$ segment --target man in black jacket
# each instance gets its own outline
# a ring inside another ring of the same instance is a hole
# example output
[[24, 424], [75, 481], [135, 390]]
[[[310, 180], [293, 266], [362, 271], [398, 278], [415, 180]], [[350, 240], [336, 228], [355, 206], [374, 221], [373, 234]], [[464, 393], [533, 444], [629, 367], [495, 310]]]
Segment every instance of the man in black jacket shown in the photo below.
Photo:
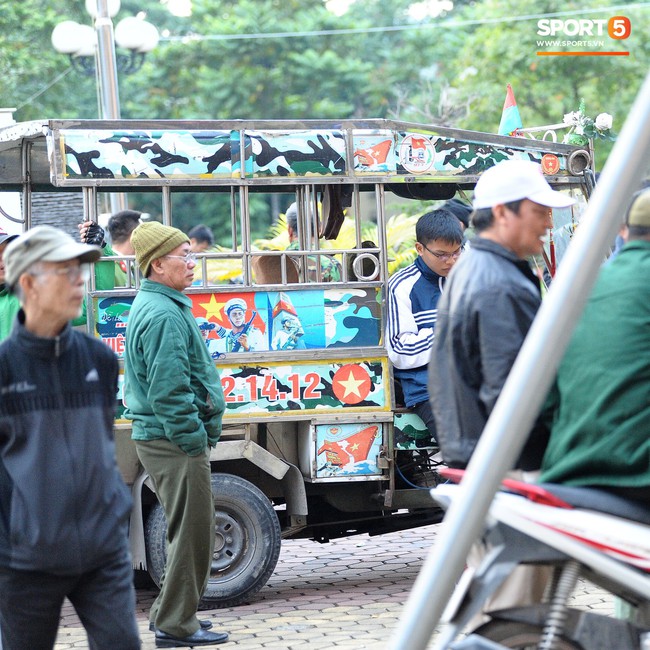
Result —
[[89, 648], [96, 650], [135, 650], [141, 647], [135, 615], [135, 596], [127, 533], [131, 501], [116, 464], [112, 425], [117, 388], [118, 366], [114, 354], [100, 342], [72, 329], [69, 321], [79, 315], [84, 295], [84, 282], [88, 277], [88, 263], [100, 258], [100, 248], [77, 243], [65, 233], [49, 226], [38, 226], [13, 241], [5, 252], [7, 286], [19, 296], [22, 307], [10, 337], [0, 345], [0, 623], [3, 650], [50, 650], [54, 645], [64, 598], [69, 598], [88, 634]]
[[[472, 224], [477, 234], [468, 250], [460, 259], [447, 279], [446, 289], [438, 305], [438, 319], [429, 370], [429, 392], [436, 420], [440, 449], [449, 467], [463, 468], [467, 465], [541, 302], [540, 282], [526, 261], [529, 256], [542, 254], [544, 239], [552, 225], [550, 208], [563, 208], [575, 203], [572, 198], [552, 189], [543, 177], [540, 165], [529, 161], [513, 160], [500, 163], [484, 172], [475, 188]], [[539, 470], [548, 433], [541, 425], [533, 431], [516, 467], [525, 471]]]
[[[528, 264], [527, 257], [542, 253], [543, 241], [552, 225], [550, 209], [567, 207], [574, 203], [573, 199], [552, 189], [543, 177], [540, 165], [529, 161], [513, 160], [500, 163], [483, 173], [475, 188], [472, 223], [477, 235], [450, 274], [442, 297], [438, 305], [438, 320], [429, 369], [429, 393], [436, 421], [439, 445], [445, 461], [451, 467], [462, 468], [466, 467], [533, 320], [541, 301], [540, 283]], [[484, 607], [486, 611], [539, 602], [550, 574], [548, 567], [517, 567]], [[532, 431], [516, 465], [518, 479], [531, 479], [538, 474], [549, 433], [541, 424]], [[478, 566], [485, 550], [476, 543], [466, 560], [470, 566]], [[468, 626], [473, 629], [484, 620], [479, 614]]]

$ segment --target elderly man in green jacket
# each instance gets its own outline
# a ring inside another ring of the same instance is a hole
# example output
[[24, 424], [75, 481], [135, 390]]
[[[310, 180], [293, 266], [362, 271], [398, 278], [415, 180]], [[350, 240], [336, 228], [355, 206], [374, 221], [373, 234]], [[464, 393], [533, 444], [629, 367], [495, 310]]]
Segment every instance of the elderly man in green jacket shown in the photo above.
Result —
[[209, 460], [210, 448], [216, 445], [221, 432], [221, 420], [225, 405], [220, 379], [191, 311], [191, 300], [182, 292], [192, 284], [196, 261], [187, 236], [179, 230], [152, 221], [137, 226], [131, 237], [137, 263], [144, 278], [130, 313], [126, 337], [125, 370], [125, 416], [133, 421], [132, 434], [140, 460], [153, 481], [167, 520], [167, 560], [160, 593], [150, 609], [150, 628], [155, 629], [156, 647], [192, 647], [227, 642], [228, 634], [211, 632], [212, 622], [205, 620], [199, 621], [196, 615], [197, 607], [207, 585], [214, 546], [214, 511]]

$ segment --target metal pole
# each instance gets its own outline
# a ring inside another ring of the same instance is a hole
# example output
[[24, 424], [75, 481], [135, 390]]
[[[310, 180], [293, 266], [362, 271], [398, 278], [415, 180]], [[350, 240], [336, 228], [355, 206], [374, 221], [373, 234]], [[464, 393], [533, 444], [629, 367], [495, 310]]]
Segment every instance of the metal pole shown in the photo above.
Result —
[[100, 88], [102, 119], [120, 119], [120, 109], [117, 68], [112, 21], [108, 13], [108, 0], [97, 0], [97, 13], [95, 21], [95, 27], [97, 35], [97, 66]]
[[[100, 91], [102, 119], [121, 119], [120, 106], [113, 24], [108, 12], [108, 0], [97, 0], [97, 12], [95, 22], [95, 27], [97, 35], [97, 45], [96, 60], [98, 75], [97, 75]], [[127, 203], [125, 195], [121, 193], [111, 193], [111, 209], [112, 213], [127, 209]]]
[[593, 194], [583, 219], [524, 343], [469, 465], [458, 496], [447, 513], [436, 540], [407, 600], [401, 620], [388, 646], [393, 650], [424, 650], [453, 591], [455, 582], [461, 573], [470, 547], [481, 531], [488, 508], [503, 476], [513, 465], [523, 445], [524, 433], [530, 430], [548, 391], [571, 335], [595, 280], [607, 249], [616, 234], [622, 218], [650, 158], [650, 74], [647, 75]]

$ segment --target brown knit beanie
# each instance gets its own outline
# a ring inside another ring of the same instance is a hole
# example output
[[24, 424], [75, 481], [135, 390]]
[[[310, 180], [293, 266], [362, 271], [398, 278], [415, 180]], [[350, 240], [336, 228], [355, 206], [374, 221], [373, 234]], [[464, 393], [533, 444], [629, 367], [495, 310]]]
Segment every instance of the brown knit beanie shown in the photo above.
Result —
[[152, 261], [164, 256], [182, 244], [189, 241], [187, 235], [177, 228], [163, 225], [157, 221], [143, 222], [132, 231], [131, 242], [135, 252], [136, 261], [142, 274], [146, 277]]

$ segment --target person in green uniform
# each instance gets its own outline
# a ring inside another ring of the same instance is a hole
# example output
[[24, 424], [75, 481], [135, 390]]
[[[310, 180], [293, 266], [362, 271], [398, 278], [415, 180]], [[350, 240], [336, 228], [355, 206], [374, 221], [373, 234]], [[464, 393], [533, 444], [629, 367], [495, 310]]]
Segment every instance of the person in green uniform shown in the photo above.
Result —
[[[128, 282], [127, 266], [128, 262], [124, 260], [112, 261], [105, 258], [119, 256], [134, 255], [134, 251], [130, 241], [131, 233], [140, 223], [141, 212], [132, 210], [123, 210], [111, 216], [108, 222], [107, 227], [111, 242], [110, 244], [106, 242], [104, 229], [96, 223], [89, 221], [84, 222], [78, 225], [80, 240], [84, 243], [99, 245], [102, 249], [102, 260], [95, 264], [95, 289], [102, 291], [127, 286]], [[73, 326], [85, 325], [87, 321], [87, 310], [86, 301], [84, 300], [81, 316], [73, 322]], [[131, 275], [133, 283], [133, 270]]]
[[650, 504], [650, 334], [650, 190], [646, 189], [636, 194], [627, 216], [628, 240], [614, 260], [602, 268], [561, 364], [547, 403], [552, 419], [550, 440], [543, 459], [540, 481], [598, 488]]
[[5, 339], [9, 334], [13, 326], [14, 319], [20, 308], [20, 303], [18, 297], [11, 293], [8, 289], [5, 283], [5, 265], [3, 259], [5, 249], [10, 242], [18, 237], [18, 235], [10, 235], [0, 227], [0, 341]]

